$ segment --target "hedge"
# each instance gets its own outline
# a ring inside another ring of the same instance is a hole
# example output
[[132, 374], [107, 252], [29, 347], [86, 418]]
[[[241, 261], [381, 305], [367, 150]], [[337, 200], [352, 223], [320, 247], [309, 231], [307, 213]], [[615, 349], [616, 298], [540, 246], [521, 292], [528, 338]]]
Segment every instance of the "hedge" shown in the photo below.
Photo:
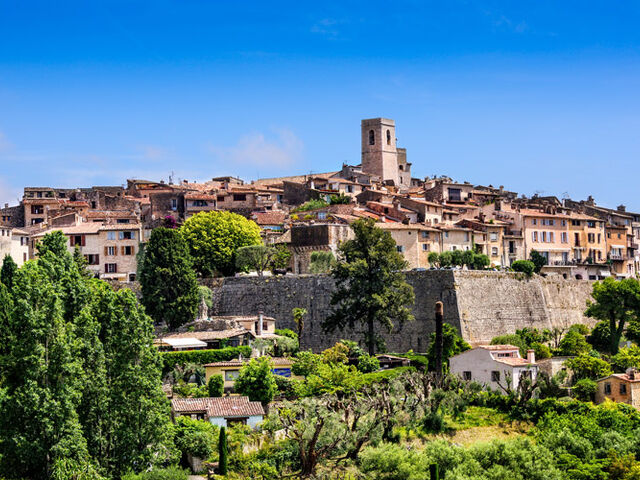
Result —
[[238, 358], [241, 355], [246, 358], [250, 358], [252, 350], [250, 346], [240, 346], [236, 347], [226, 347], [221, 349], [199, 350], [195, 350], [180, 352], [160, 352], [163, 368], [163, 374], [170, 372], [177, 365], [183, 365], [191, 363], [203, 365], [209, 363], [223, 361], [227, 361]]
[[417, 368], [408, 366], [410, 367], [399, 367], [370, 373], [362, 374], [362, 386], [369, 385], [383, 381], [393, 379], [403, 374], [410, 372], [415, 372]]

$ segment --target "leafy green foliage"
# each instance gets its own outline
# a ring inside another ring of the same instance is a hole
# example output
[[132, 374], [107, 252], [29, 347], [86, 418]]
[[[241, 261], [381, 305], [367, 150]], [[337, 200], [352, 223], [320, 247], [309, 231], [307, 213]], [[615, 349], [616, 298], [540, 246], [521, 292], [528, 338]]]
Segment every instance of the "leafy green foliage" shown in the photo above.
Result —
[[274, 247], [262, 245], [252, 245], [238, 248], [236, 254], [236, 266], [239, 271], [249, 272], [254, 271], [260, 276], [262, 276], [264, 271], [275, 269], [274, 262], [279, 251]]
[[347, 327], [354, 328], [357, 323], [365, 326], [365, 339], [368, 346], [368, 353], [373, 356], [377, 344], [382, 343], [382, 339], [376, 333], [376, 326], [381, 325], [390, 332], [396, 323], [414, 320], [409, 307], [413, 303], [415, 298], [412, 287], [407, 283], [402, 272], [407, 265], [401, 254], [396, 251], [395, 243], [389, 232], [378, 228], [371, 219], [359, 219], [351, 225], [355, 235], [354, 239], [343, 242], [340, 246], [341, 258], [331, 272], [337, 284], [330, 303], [335, 308], [323, 323], [323, 328], [327, 331], [341, 330]]
[[309, 351], [301, 351], [296, 354], [296, 357], [292, 365], [292, 373], [299, 376], [307, 376], [317, 371], [318, 367], [322, 362], [322, 357]]
[[359, 372], [365, 373], [369, 373], [374, 372], [380, 369], [380, 363], [378, 359], [374, 356], [372, 356], [366, 353], [362, 353], [358, 358], [357, 368]]
[[[153, 325], [129, 289], [115, 292], [104, 282], [86, 277], [67, 250], [65, 236], [59, 231], [45, 236], [38, 246], [38, 259], [28, 263], [15, 273], [10, 302], [11, 310], [0, 311], [7, 338], [13, 339], [5, 348], [2, 365], [3, 393], [0, 397], [0, 427], [4, 433], [0, 448], [0, 473], [9, 477], [44, 478], [100, 478], [100, 474], [118, 477], [127, 470], [170, 460], [171, 454], [166, 398], [161, 389], [158, 352], [153, 345]], [[8, 294], [4, 286], [0, 295]]]
[[637, 326], [640, 321], [640, 282], [632, 277], [617, 281], [609, 277], [601, 282], [594, 282], [592, 295], [594, 302], [589, 301], [585, 315], [609, 323], [609, 336], [610, 342], [608, 352], [614, 356], [618, 351], [620, 340], [625, 330], [629, 325]]
[[349, 196], [342, 193], [338, 194], [340, 195], [331, 195], [330, 198], [330, 205], [346, 204], [350, 204], [352, 202], [352, 198]]
[[614, 369], [619, 372], [624, 372], [628, 368], [632, 367], [636, 368], [640, 367], [640, 347], [636, 345], [631, 345], [633, 346], [620, 348], [617, 354], [611, 357], [610, 361]]
[[216, 438], [218, 434], [218, 428], [209, 422], [204, 420], [196, 420], [186, 416], [180, 416], [175, 419], [174, 436], [174, 441], [175, 445], [182, 453], [184, 460], [189, 455], [203, 459], [208, 459], [214, 451], [216, 443]]
[[142, 296], [142, 301], [148, 314], [153, 318], [156, 323], [166, 322], [170, 328], [176, 328], [187, 322], [193, 321], [196, 316], [200, 297], [191, 259], [185, 242], [179, 230], [163, 228], [157, 228], [152, 231], [148, 244], [146, 246], [141, 270], [139, 274]]
[[464, 251], [460, 250], [456, 250], [452, 251], [446, 251], [441, 253], [433, 252], [429, 253], [427, 258], [430, 265], [437, 268], [444, 268], [454, 266], [466, 266], [471, 269], [482, 270], [490, 265], [490, 258], [484, 254], [479, 254], [471, 250]]
[[585, 354], [581, 354], [566, 361], [565, 365], [568, 369], [572, 370], [575, 380], [586, 379], [590, 379], [595, 380], [611, 374], [612, 372], [611, 366], [605, 360]]
[[286, 270], [289, 265], [292, 254], [287, 245], [283, 244], [278, 244], [273, 247], [275, 252], [273, 253], [270, 266], [272, 273], [276, 274], [278, 270]]
[[219, 461], [219, 473], [223, 476], [227, 474], [228, 470], [228, 445], [225, 426], [220, 428], [218, 445]]
[[322, 199], [313, 199], [308, 201], [297, 207], [290, 212], [294, 213], [297, 212], [302, 212], [314, 210], [324, 208], [328, 206], [327, 202]]
[[242, 356], [246, 358], [250, 357], [251, 353], [251, 346], [239, 346], [237, 347], [227, 347], [220, 349], [198, 350], [171, 352], [161, 352], [160, 355], [163, 367], [163, 375], [171, 372], [176, 366], [190, 364], [203, 364], [223, 361], [227, 361], [238, 358]]
[[534, 268], [535, 273], [539, 273], [544, 266], [548, 264], [546, 257], [545, 257], [539, 252], [535, 250], [531, 250], [530, 255], [529, 261], [530, 261], [534, 264], [535, 268], [535, 270]]
[[220, 374], [213, 374], [209, 379], [207, 384], [208, 394], [209, 397], [222, 397], [224, 393], [224, 377]]
[[591, 345], [588, 343], [584, 334], [580, 333], [579, 327], [573, 325], [561, 340], [559, 346], [559, 351], [560, 355], [571, 356], [581, 355], [589, 353], [591, 350]]
[[316, 274], [325, 274], [330, 272], [334, 265], [336, 260], [332, 252], [330, 251], [315, 251], [311, 253], [309, 266], [311, 273]]
[[302, 335], [304, 328], [304, 318], [307, 314], [307, 309], [299, 307], [294, 307], [292, 311], [293, 320], [297, 329], [298, 341]]
[[247, 364], [242, 367], [236, 380], [234, 386], [236, 392], [246, 396], [252, 401], [258, 401], [265, 405], [272, 401], [277, 390], [277, 386], [272, 371], [273, 365], [268, 357], [261, 357], [253, 359]]
[[595, 381], [588, 378], [582, 378], [573, 385], [572, 390], [573, 395], [578, 399], [582, 401], [593, 401], [595, 394], [597, 390], [597, 384]]
[[518, 272], [522, 272], [528, 276], [532, 276], [535, 271], [536, 265], [532, 261], [528, 260], [517, 260], [512, 263], [511, 267], [513, 271]]
[[173, 466], [168, 468], [154, 469], [148, 472], [137, 474], [130, 473], [122, 477], [122, 480], [188, 480], [188, 471], [177, 467]]
[[191, 254], [194, 260], [194, 267], [201, 276], [206, 277], [218, 273], [225, 275], [230, 275], [236, 272], [235, 260], [238, 248], [254, 245], [261, 245], [260, 229], [256, 223], [232, 212], [224, 211], [213, 211], [211, 212], [201, 212], [186, 220], [180, 230], [184, 236]]
[[332, 347], [325, 349], [322, 353], [322, 359], [324, 363], [331, 364], [346, 364], [349, 359], [349, 347], [342, 342], [338, 342]]
[[2, 266], [0, 270], [0, 283], [4, 284], [8, 288], [10, 291], [13, 285], [13, 280], [18, 270], [18, 266], [13, 259], [8, 253], [3, 260]]
[[[455, 328], [449, 324], [443, 322], [443, 364], [448, 364], [448, 359], [455, 355], [456, 355], [471, 348], [469, 344], [460, 336]], [[427, 352], [427, 358], [429, 362], [429, 369], [431, 370], [435, 369], [435, 332], [431, 334], [429, 346]]]

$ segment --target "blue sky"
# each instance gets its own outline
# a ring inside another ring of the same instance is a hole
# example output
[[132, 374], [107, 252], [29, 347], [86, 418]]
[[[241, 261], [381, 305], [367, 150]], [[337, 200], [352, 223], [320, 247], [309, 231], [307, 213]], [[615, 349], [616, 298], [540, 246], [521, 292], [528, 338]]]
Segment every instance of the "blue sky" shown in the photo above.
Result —
[[344, 162], [360, 163], [360, 119], [381, 116], [396, 119], [398, 144], [407, 148], [415, 176], [443, 174], [475, 183], [499, 185], [527, 194], [568, 195], [578, 200], [592, 194], [598, 202], [612, 207], [622, 203], [639, 212], [640, 131], [640, 2], [538, 1], [534, 2], [410, 1], [324, 2], [108, 1], [0, 1], [0, 201], [14, 203], [24, 185], [79, 186], [121, 184], [132, 177], [201, 180], [226, 173], [250, 178], [335, 170]]

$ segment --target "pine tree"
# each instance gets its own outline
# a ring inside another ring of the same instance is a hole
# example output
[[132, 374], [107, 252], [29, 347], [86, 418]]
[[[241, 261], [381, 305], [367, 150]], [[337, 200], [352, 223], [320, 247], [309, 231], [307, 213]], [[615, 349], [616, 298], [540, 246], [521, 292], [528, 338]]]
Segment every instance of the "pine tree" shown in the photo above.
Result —
[[183, 324], [194, 320], [199, 302], [198, 286], [190, 255], [185, 242], [179, 230], [163, 228], [158, 228], [153, 230], [149, 241], [146, 247], [140, 275], [140, 279], [142, 294], [142, 301], [146, 308], [146, 312], [153, 318], [156, 323], [166, 322], [170, 328], [174, 329]]

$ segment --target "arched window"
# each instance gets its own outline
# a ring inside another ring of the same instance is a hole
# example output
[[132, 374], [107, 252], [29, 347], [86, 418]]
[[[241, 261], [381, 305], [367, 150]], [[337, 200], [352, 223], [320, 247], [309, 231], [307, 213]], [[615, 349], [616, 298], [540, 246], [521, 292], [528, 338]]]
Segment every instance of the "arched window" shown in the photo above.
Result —
[[375, 135], [374, 130], [370, 130], [369, 133], [369, 145], [374, 145], [375, 143]]
[[390, 130], [387, 130], [386, 133], [387, 141], [387, 145], [391, 145], [391, 137]]

